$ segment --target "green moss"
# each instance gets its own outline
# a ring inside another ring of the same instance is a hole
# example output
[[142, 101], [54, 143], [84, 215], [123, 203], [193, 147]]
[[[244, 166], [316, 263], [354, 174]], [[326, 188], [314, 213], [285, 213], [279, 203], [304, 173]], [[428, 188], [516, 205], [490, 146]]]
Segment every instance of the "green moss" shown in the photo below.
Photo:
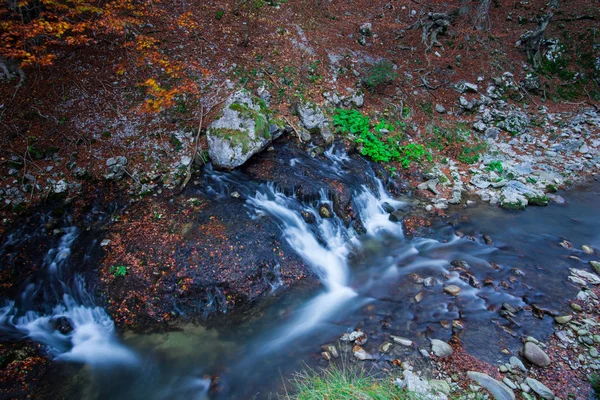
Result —
[[558, 190], [556, 186], [552, 184], [548, 184], [547, 186], [546, 184], [546, 191], [549, 193], [556, 193]]
[[248, 131], [244, 130], [240, 130], [223, 128], [212, 129], [211, 132], [212, 134], [225, 140], [229, 141], [233, 147], [241, 146], [244, 153], [248, 152], [250, 148], [250, 139]]
[[548, 197], [544, 195], [540, 196], [527, 196], [526, 194], [527, 201], [528, 199], [529, 204], [533, 205], [542, 206], [547, 206], [549, 201]]
[[526, 206], [523, 204], [519, 202], [501, 202], [501, 207], [508, 210], [525, 210]]

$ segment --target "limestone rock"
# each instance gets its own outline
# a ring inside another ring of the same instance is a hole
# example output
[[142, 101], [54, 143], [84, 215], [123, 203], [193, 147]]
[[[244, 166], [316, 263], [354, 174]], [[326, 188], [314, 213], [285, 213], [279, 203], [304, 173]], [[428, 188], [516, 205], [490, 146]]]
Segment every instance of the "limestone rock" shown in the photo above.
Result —
[[451, 346], [447, 343], [441, 340], [436, 339], [432, 339], [431, 341], [432, 349], [433, 352], [436, 356], [441, 358], [449, 356], [453, 354], [453, 350]]
[[207, 128], [207, 136], [209, 156], [215, 166], [227, 169], [232, 169], [242, 165], [251, 157], [264, 149], [280, 133], [277, 129], [271, 130], [266, 115], [249, 92], [243, 90], [235, 93], [227, 100], [220, 116]]
[[532, 378], [527, 378], [526, 380], [526, 384], [536, 393], [542, 398], [547, 400], [551, 400], [555, 397], [552, 391], [540, 382]]

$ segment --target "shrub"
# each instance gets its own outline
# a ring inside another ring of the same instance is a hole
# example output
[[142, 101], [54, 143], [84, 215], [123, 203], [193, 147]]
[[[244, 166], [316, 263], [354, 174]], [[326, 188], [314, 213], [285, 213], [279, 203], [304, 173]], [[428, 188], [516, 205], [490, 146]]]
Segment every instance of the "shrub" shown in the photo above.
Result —
[[352, 110], [337, 109], [336, 113], [333, 117], [334, 125], [340, 133], [350, 133], [355, 134], [369, 131], [370, 127], [370, 121], [369, 117], [365, 116], [358, 111]]
[[372, 91], [382, 86], [383, 85], [391, 83], [397, 76], [397, 74], [394, 70], [394, 66], [391, 62], [386, 60], [383, 60], [378, 62], [368, 70], [366, 76], [362, 80], [363, 84], [370, 90]]
[[127, 274], [127, 270], [126, 266], [121, 265], [119, 266], [111, 266], [110, 269], [110, 273], [115, 277], [126, 276]]

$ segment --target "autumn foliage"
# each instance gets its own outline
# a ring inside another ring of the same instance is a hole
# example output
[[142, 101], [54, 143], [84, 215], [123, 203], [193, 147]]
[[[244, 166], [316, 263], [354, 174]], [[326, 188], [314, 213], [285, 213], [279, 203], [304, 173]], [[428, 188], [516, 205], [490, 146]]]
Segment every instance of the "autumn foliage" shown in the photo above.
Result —
[[[147, 100], [141, 108], [145, 111], [159, 111], [173, 105], [180, 94], [197, 92], [198, 79], [193, 80], [188, 77], [190, 68], [199, 71], [198, 75], [205, 76], [209, 73], [195, 65], [169, 59], [160, 47], [160, 41], [154, 35], [153, 25], [149, 21], [164, 15], [162, 0], [149, 1], [145, 0], [107, 0], [99, 2], [88, 0], [9, 0], [0, 3], [0, 63], [17, 63], [18, 67], [24, 69], [34, 66], [47, 66], [52, 64], [59, 49], [67, 47], [75, 49], [79, 46], [96, 44], [104, 40], [116, 43], [134, 56], [128, 58], [129, 63], [117, 66], [115, 73], [121, 76], [134, 67], [140, 78], [140, 86], [146, 89]], [[184, 13], [174, 22], [183, 35], [193, 35], [198, 28], [190, 13]]]

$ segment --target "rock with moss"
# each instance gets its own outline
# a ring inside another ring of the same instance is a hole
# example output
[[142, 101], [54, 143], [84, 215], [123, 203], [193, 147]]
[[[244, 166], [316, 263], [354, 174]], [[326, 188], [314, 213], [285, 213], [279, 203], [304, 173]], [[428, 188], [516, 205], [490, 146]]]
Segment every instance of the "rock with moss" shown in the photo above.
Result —
[[506, 117], [498, 126], [508, 132], [514, 135], [519, 135], [526, 132], [531, 122], [529, 118], [525, 113], [521, 111], [513, 110], [508, 113]]
[[541, 191], [532, 188], [516, 180], [511, 180], [502, 189], [500, 199], [500, 206], [507, 209], [517, 209], [522, 210], [528, 205], [533, 205], [546, 206], [549, 200], [547, 196]]
[[242, 165], [251, 157], [266, 148], [275, 138], [281, 134], [281, 130], [276, 126], [269, 123], [268, 112], [264, 103], [252, 96], [249, 92], [243, 90], [235, 93], [227, 100], [220, 116], [208, 127], [207, 134], [209, 156], [214, 165], [220, 168], [233, 169]]

